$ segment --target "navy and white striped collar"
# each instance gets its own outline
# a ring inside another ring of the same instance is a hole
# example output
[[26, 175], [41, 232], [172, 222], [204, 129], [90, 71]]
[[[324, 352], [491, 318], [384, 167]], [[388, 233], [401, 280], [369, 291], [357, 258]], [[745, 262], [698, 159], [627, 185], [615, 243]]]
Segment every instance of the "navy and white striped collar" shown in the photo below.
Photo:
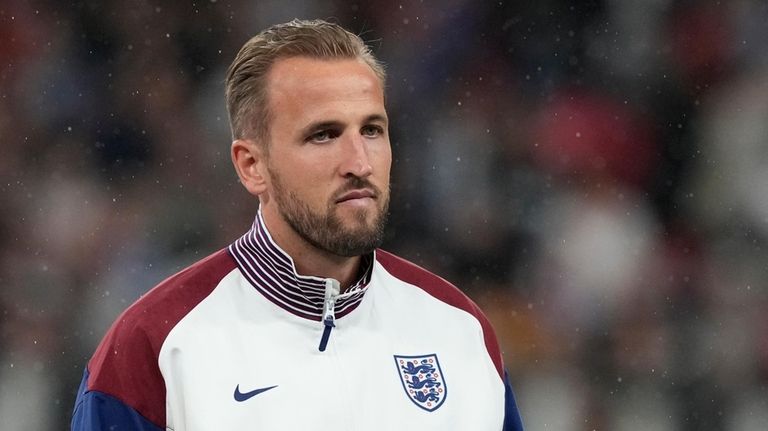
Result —
[[[298, 316], [313, 320], [320, 321], [322, 317], [326, 278], [297, 274], [292, 258], [276, 244], [269, 233], [259, 210], [252, 227], [249, 231], [229, 246], [229, 251], [235, 260], [240, 270], [257, 291], [276, 305]], [[335, 316], [340, 318], [352, 311], [362, 300], [371, 278], [374, 256], [373, 252], [362, 257], [364, 272], [360, 279], [342, 294], [338, 296], [335, 306]]]

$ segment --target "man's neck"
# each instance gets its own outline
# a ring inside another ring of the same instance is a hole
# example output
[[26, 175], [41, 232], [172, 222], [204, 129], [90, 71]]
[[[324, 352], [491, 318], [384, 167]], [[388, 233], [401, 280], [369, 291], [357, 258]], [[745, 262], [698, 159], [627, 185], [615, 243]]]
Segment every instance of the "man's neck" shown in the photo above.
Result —
[[362, 258], [360, 256], [346, 257], [336, 255], [320, 249], [309, 243], [294, 230], [278, 215], [265, 210], [262, 214], [265, 226], [275, 243], [289, 255], [293, 260], [296, 272], [301, 275], [329, 278], [339, 281], [343, 293], [358, 279]]

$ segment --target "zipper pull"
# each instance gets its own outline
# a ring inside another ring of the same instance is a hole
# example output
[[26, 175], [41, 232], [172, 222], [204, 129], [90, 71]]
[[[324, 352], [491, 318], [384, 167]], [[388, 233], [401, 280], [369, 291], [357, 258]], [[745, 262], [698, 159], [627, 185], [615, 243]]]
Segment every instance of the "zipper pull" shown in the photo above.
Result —
[[320, 341], [319, 350], [322, 352], [326, 350], [327, 345], [330, 335], [331, 330], [335, 325], [335, 303], [340, 291], [340, 284], [337, 280], [329, 278], [330, 279], [326, 279], [325, 290], [324, 307], [322, 321], [324, 325], [323, 333]]

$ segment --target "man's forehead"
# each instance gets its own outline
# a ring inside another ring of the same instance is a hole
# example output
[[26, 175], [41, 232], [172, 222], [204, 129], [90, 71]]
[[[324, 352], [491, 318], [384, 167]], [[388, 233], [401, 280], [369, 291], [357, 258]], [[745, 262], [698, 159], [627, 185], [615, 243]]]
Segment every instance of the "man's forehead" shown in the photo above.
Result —
[[323, 91], [333, 87], [338, 87], [338, 90], [361, 91], [383, 91], [380, 80], [371, 67], [361, 59], [356, 58], [322, 59], [307, 57], [290, 57], [277, 60], [271, 68], [267, 77], [267, 87], [269, 92], [304, 92]]

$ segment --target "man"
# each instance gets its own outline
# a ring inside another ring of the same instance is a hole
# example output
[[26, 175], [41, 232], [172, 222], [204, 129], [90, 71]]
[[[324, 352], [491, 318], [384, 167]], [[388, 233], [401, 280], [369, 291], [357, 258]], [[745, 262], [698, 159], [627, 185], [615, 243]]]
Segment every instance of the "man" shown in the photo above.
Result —
[[522, 430], [493, 330], [480, 310], [460, 291], [439, 277], [377, 248], [381, 242], [388, 204], [391, 155], [384, 98], [385, 72], [360, 38], [327, 21], [295, 21], [269, 28], [246, 43], [231, 66], [227, 78], [227, 98], [234, 139], [230, 153], [242, 185], [261, 202], [252, 230], [229, 246], [163, 282], [126, 310], [115, 322], [87, 366], [75, 408], [72, 429], [173, 430], [261, 429], [265, 430], [362, 429]]

